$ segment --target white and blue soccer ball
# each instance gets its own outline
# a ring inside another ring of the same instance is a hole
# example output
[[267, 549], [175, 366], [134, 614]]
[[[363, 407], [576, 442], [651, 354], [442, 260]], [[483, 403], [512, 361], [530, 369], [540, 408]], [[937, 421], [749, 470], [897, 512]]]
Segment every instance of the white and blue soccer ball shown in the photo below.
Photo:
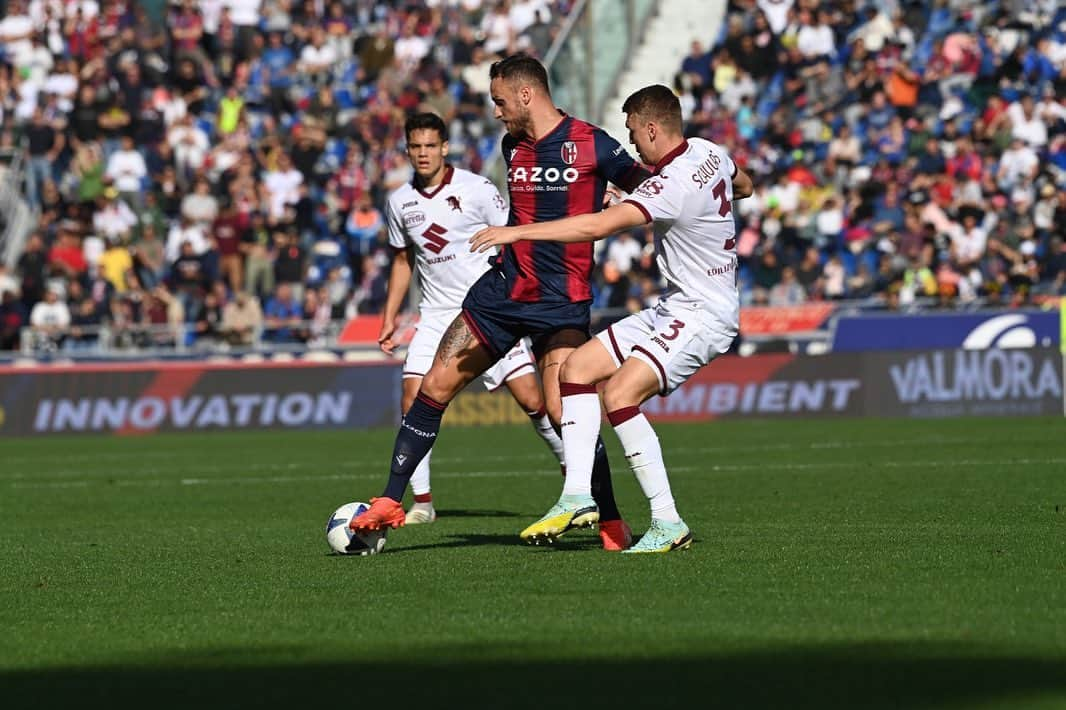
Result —
[[361, 514], [369, 508], [368, 503], [358, 502], [352, 502], [342, 506], [335, 511], [327, 522], [326, 531], [327, 542], [334, 553], [346, 555], [371, 555], [379, 553], [384, 549], [386, 541], [386, 529], [355, 534], [349, 527], [351, 520]]

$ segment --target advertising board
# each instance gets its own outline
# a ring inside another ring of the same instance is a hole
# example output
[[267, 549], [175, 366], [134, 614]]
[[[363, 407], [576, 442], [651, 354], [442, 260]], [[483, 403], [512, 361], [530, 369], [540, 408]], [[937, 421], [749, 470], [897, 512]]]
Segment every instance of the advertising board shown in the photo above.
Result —
[[0, 435], [23, 436], [78, 433], [143, 434], [155, 432], [254, 429], [359, 428], [394, 425], [399, 417], [400, 370], [394, 364], [296, 363], [180, 363], [100, 364], [64, 367], [4, 368], [0, 373]]

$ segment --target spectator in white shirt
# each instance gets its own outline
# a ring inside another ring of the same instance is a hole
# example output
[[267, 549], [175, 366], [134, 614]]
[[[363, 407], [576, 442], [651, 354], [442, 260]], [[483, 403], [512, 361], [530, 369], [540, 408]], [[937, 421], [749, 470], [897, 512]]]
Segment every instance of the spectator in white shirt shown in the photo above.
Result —
[[[301, 71], [319, 85], [329, 83], [332, 70], [337, 60], [337, 56], [333, 47], [326, 43], [326, 36], [322, 27], [316, 25], [311, 28], [310, 41], [301, 51], [299, 65]], [[397, 53], [399, 49], [399, 42], [397, 42]]]
[[964, 217], [962, 226], [956, 224], [949, 234], [954, 257], [961, 270], [965, 271], [972, 267], [984, 257], [987, 244], [987, 233], [977, 225], [976, 217], [970, 213]]
[[643, 251], [643, 247], [634, 236], [631, 230], [627, 230], [618, 234], [607, 248], [607, 259], [614, 262], [624, 275], [629, 273], [634, 263], [639, 263]]
[[96, 236], [106, 238], [115, 237], [125, 239], [133, 228], [138, 222], [137, 216], [124, 201], [120, 200], [118, 191], [114, 186], [105, 188], [93, 216], [93, 228]]
[[1020, 137], [1014, 136], [1009, 147], [1000, 158], [997, 174], [997, 182], [1001, 190], [1009, 192], [1020, 182], [1034, 180], [1039, 170], [1039, 160], [1035, 152], [1029, 147], [1025, 145]]
[[300, 198], [300, 187], [304, 181], [303, 175], [293, 167], [291, 159], [287, 153], [281, 153], [278, 159], [278, 165], [275, 171], [266, 172], [263, 177], [263, 182], [269, 197], [270, 215], [277, 219], [284, 218], [286, 207], [296, 205]]
[[31, 83], [39, 88], [43, 87], [55, 64], [52, 54], [47, 47], [42, 44], [38, 35], [34, 34], [30, 38], [29, 47], [20, 52], [14, 59], [15, 66], [22, 74], [27, 82]]
[[547, 3], [543, 0], [512, 0], [509, 12], [509, 19], [516, 35], [520, 35], [536, 22], [538, 10], [542, 17], [545, 22], [550, 21], [551, 13]]
[[419, 36], [414, 33], [414, 25], [413, 21], [408, 21], [403, 28], [401, 37], [396, 40], [394, 46], [394, 53], [395, 59], [404, 73], [408, 74], [414, 70], [422, 59], [429, 53], [429, 44], [425, 38]]
[[208, 36], [208, 42], [213, 44], [219, 29], [221, 15], [224, 4], [222, 0], [198, 0], [198, 3], [203, 24], [203, 33]]
[[757, 4], [765, 15], [771, 31], [775, 35], [779, 35], [784, 31], [788, 24], [788, 19], [789, 11], [793, 4], [793, 0], [757, 0]]
[[45, 299], [34, 305], [30, 315], [30, 323], [35, 336], [37, 345], [50, 346], [54, 347], [62, 339], [70, 325], [70, 313], [66, 303], [58, 299], [58, 294], [52, 287], [46, 291]]
[[135, 148], [133, 137], [127, 134], [122, 136], [119, 150], [115, 151], [108, 160], [106, 168], [106, 174], [120, 194], [122, 198], [131, 204], [135, 209], [139, 209], [142, 204], [144, 181], [147, 177], [147, 167], [143, 157]]
[[175, 166], [179, 181], [182, 185], [186, 185], [189, 178], [197, 172], [202, 166], [210, 148], [209, 140], [206, 134], [194, 124], [191, 115], [185, 115], [177, 121], [168, 133], [167, 141], [173, 150]]
[[181, 216], [171, 227], [168, 233], [165, 248], [166, 263], [171, 264], [181, 256], [182, 245], [186, 242], [191, 243], [194, 254], [201, 255], [208, 251], [209, 245], [203, 228], [199, 225], [194, 223], [185, 216]]
[[206, 179], [200, 178], [195, 181], [193, 193], [185, 196], [182, 201], [180, 211], [182, 216], [203, 229], [207, 230], [219, 214], [218, 200], [210, 192], [210, 185]]
[[1027, 95], [1022, 97], [1020, 101], [1012, 104], [1008, 107], [1008, 115], [1011, 121], [1012, 129], [1012, 137], [1021, 139], [1033, 148], [1039, 148], [1047, 144], [1047, 128], [1043, 120], [1036, 112], [1032, 96]]
[[22, 0], [11, 0], [8, 4], [7, 13], [0, 22], [0, 44], [2, 44], [9, 61], [18, 57], [32, 49], [31, 38], [34, 34], [34, 23], [26, 11], [25, 4]]
[[239, 53], [246, 56], [253, 42], [253, 37], [259, 30], [259, 24], [261, 16], [261, 0], [224, 0], [224, 7], [229, 9], [229, 16], [237, 30], [238, 35]]
[[60, 60], [45, 81], [43, 88], [44, 93], [52, 94], [57, 97], [57, 104], [62, 112], [69, 114], [73, 107], [73, 102], [78, 90], [79, 84], [76, 63], [72, 60]]
[[835, 299], [844, 297], [845, 291], [845, 286], [846, 272], [839, 256], [834, 254], [826, 263], [823, 268], [824, 292], [827, 298]]
[[803, 10], [800, 15], [801, 28], [797, 35], [797, 48], [806, 59], [814, 59], [822, 57], [829, 57], [835, 54], [835, 42], [832, 30], [828, 23], [829, 19], [828, 14], [823, 11], [818, 12], [816, 24], [812, 23], [809, 11]]
[[260, 12], [261, 0], [224, 0], [224, 5], [228, 7], [230, 11], [230, 16], [233, 23], [239, 27], [257, 27], [260, 16]]
[[497, 3], [493, 10], [485, 15], [481, 24], [481, 29], [485, 37], [484, 48], [487, 53], [501, 56], [509, 53], [515, 42], [515, 32], [505, 3]]

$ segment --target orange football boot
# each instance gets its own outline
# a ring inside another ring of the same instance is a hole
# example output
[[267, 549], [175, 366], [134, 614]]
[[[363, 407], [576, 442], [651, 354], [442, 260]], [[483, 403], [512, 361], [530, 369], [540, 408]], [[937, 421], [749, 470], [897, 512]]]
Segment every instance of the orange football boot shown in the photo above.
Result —
[[355, 532], [366, 531], [375, 531], [384, 528], [397, 528], [404, 525], [406, 514], [401, 503], [387, 497], [371, 498], [371, 504], [369, 508], [349, 523], [349, 528]]

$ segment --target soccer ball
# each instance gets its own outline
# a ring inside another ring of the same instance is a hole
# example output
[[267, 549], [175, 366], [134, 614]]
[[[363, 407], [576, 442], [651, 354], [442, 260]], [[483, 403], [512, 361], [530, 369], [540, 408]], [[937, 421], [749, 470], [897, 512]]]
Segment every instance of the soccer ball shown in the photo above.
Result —
[[333, 553], [347, 555], [371, 555], [379, 553], [384, 549], [386, 541], [386, 529], [356, 534], [349, 527], [350, 521], [368, 509], [369, 504], [361, 502], [353, 502], [342, 506], [335, 511], [327, 522], [326, 531], [326, 539]]

